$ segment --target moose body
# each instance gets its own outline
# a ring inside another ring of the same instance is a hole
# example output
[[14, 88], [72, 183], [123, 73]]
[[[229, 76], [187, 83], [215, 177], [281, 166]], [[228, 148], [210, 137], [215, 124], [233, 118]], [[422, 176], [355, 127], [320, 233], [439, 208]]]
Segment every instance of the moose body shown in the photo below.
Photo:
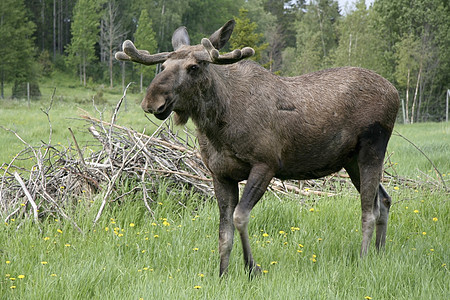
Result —
[[[296, 77], [280, 77], [272, 74], [254, 62], [241, 60], [253, 54], [253, 49], [247, 48], [220, 56], [217, 51], [228, 41], [234, 26], [234, 21], [230, 21], [208, 38], [202, 40], [202, 45], [190, 46], [187, 33], [183, 26], [175, 32], [172, 39], [175, 52], [151, 55], [142, 50], [137, 50], [129, 40], [124, 43], [124, 52], [119, 52], [116, 57], [123, 60], [130, 60], [146, 64], [163, 63], [164, 70], [154, 78], [141, 105], [144, 111], [155, 114], [158, 119], [165, 119], [174, 110], [177, 124], [185, 124], [190, 117], [195, 122], [202, 158], [212, 175], [220, 213], [219, 241], [220, 263], [220, 276], [226, 272], [232, 247], [235, 227], [240, 234], [246, 267], [252, 272], [260, 272], [252, 256], [247, 228], [251, 210], [263, 195], [272, 178], [289, 179], [309, 179], [322, 177], [345, 168], [361, 197], [363, 242], [360, 255], [366, 255], [375, 226], [377, 248], [384, 247], [390, 203], [390, 198], [380, 183], [385, 150], [393, 128], [399, 105], [398, 92], [388, 81], [371, 71], [359, 68], [348, 67], [325, 70]], [[238, 181], [248, 180], [239, 201]]]

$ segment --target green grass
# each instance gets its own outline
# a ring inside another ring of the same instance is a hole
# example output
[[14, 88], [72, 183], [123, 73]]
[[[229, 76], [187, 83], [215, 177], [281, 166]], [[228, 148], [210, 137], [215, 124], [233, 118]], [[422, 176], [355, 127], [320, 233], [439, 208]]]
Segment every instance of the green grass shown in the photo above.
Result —
[[[249, 228], [254, 257], [266, 273], [250, 281], [244, 270], [240, 240], [236, 237], [227, 278], [219, 278], [217, 242], [219, 217], [216, 205], [212, 200], [205, 201], [187, 191], [183, 194], [168, 194], [162, 183], [152, 205], [153, 217], [147, 212], [139, 193], [107, 206], [96, 226], [91, 225], [102, 200], [102, 194], [90, 199], [80, 198], [72, 212], [65, 208], [85, 233], [79, 233], [70, 222], [52, 217], [41, 222], [42, 234], [32, 221], [11, 220], [0, 224], [0, 299], [259, 299], [412, 299], [447, 299], [450, 292], [449, 276], [450, 254], [450, 196], [441, 189], [430, 190], [427, 185], [411, 188], [401, 185], [385, 184], [393, 199], [385, 253], [377, 254], [373, 246], [367, 258], [361, 260], [358, 255], [361, 239], [359, 197], [354, 189], [343, 189], [334, 197], [308, 197], [292, 196], [279, 199], [267, 193], [253, 211]], [[72, 127], [80, 144], [90, 141], [84, 122], [75, 121], [78, 105], [97, 116], [89, 101], [96, 89], [71, 88], [66, 77], [49, 80], [41, 86], [44, 97], [28, 107], [26, 102], [5, 100], [0, 103], [0, 125], [11, 128], [33, 145], [48, 141], [48, 123], [40, 108], [48, 106], [54, 84], [59, 85], [50, 115], [53, 127], [53, 143], [68, 144], [72, 140], [66, 127]], [[409, 139], [428, 155], [446, 179], [450, 176], [449, 147], [450, 124], [442, 123], [397, 125], [396, 130]], [[388, 150], [393, 170], [399, 175], [424, 181], [439, 180], [430, 162], [404, 139], [393, 135]], [[128, 111], [121, 111], [118, 124], [141, 130], [149, 125], [137, 104], [141, 95], [130, 95]], [[24, 147], [12, 134], [0, 129], [0, 163], [7, 162]], [[120, 90], [105, 94], [105, 119], [109, 120], [112, 109], [121, 96]], [[185, 203], [186, 207], [178, 206], [178, 201]]]
[[[39, 146], [49, 142], [50, 132], [49, 122], [43, 111], [49, 108], [54, 90], [53, 105], [49, 111], [49, 115], [52, 127], [52, 145], [61, 144], [66, 146], [73, 141], [68, 128], [70, 127], [74, 132], [78, 142], [82, 147], [93, 140], [87, 129], [87, 123], [80, 120], [80, 115], [84, 114], [83, 110], [88, 112], [92, 117], [100, 118], [99, 114], [92, 104], [92, 98], [95, 97], [95, 102], [99, 110], [103, 112], [103, 119], [109, 122], [115, 107], [122, 95], [121, 88], [110, 89], [106, 88], [84, 88], [62, 73], [45, 81], [40, 85], [42, 96], [40, 100], [32, 100], [29, 106], [26, 100], [14, 100], [8, 99], [0, 100], [0, 126], [13, 130], [30, 145]], [[117, 123], [142, 132], [146, 127], [148, 131], [154, 130], [154, 126], [144, 117], [144, 113], [139, 104], [143, 94], [134, 94], [128, 91], [126, 101], [122, 105], [118, 116]], [[10, 162], [25, 146], [13, 133], [0, 129], [0, 164]], [[100, 100], [96, 96], [100, 89], [103, 94]], [[27, 166], [25, 161], [18, 164]]]
[[31, 222], [17, 231], [13, 223], [0, 225], [0, 299], [140, 299], [236, 299], [363, 299], [367, 296], [377, 299], [446, 299], [450, 291], [448, 270], [450, 234], [449, 223], [450, 206], [444, 193], [421, 190], [406, 190], [392, 191], [394, 197], [386, 250], [381, 256], [372, 251], [366, 259], [361, 260], [358, 255], [361, 237], [359, 203], [356, 193], [344, 192], [338, 197], [306, 199], [306, 205], [302, 205], [298, 199], [280, 201], [269, 195], [265, 196], [252, 213], [250, 232], [254, 255], [257, 261], [267, 273], [251, 281], [244, 271], [239, 238], [236, 238], [228, 276], [222, 280], [218, 278], [217, 228], [218, 214], [215, 204], [190, 197], [186, 208], [182, 209], [176, 204], [181, 195], [161, 195], [154, 207], [154, 219], [149, 216], [141, 202], [128, 199], [126, 205], [109, 207], [96, 227], [92, 227], [91, 222], [101, 199], [81, 204], [76, 219], [86, 233], [81, 235], [69, 224], [60, 220], [51, 219], [45, 220], [42, 235]]

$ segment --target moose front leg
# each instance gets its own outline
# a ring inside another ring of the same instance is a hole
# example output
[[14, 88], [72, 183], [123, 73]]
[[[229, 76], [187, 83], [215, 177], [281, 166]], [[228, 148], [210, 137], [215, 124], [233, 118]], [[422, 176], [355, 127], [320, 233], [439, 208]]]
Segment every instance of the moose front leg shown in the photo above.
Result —
[[223, 276], [227, 271], [230, 255], [233, 245], [234, 232], [233, 213], [238, 202], [239, 195], [238, 192], [238, 184], [237, 182], [224, 179], [220, 179], [214, 178], [214, 188], [219, 208], [220, 214], [219, 237], [220, 270], [220, 276]]
[[248, 230], [248, 224], [251, 210], [260, 199], [266, 190], [274, 174], [272, 170], [266, 165], [258, 165], [253, 167], [251, 171], [241, 199], [234, 212], [233, 218], [234, 224], [240, 235], [243, 250], [243, 254], [246, 267], [249, 271], [250, 274], [257, 274], [261, 272], [260, 267], [258, 267], [254, 261], [251, 251]]

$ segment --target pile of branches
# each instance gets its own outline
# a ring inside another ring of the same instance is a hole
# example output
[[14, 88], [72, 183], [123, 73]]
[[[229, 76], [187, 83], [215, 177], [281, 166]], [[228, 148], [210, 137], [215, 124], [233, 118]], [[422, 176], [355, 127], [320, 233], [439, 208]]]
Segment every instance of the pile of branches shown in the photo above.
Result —
[[[70, 220], [77, 229], [82, 231], [66, 212], [70, 206], [78, 205], [80, 199], [92, 200], [95, 195], [101, 195], [101, 204], [94, 220], [94, 224], [99, 220], [106, 205], [128, 195], [137, 195], [151, 214], [152, 197], [157, 194], [161, 181], [166, 181], [172, 192], [181, 193], [189, 189], [209, 200], [213, 195], [212, 179], [200, 156], [194, 135], [186, 129], [179, 131], [174, 130], [170, 117], [165, 121], [150, 135], [117, 125], [116, 120], [124, 95], [115, 108], [111, 121], [107, 122], [84, 113], [81, 118], [96, 142], [88, 148], [81, 149], [73, 132], [69, 127], [74, 142], [67, 147], [61, 145], [55, 146], [51, 144], [51, 123], [48, 113], [52, 105], [44, 112], [49, 120], [50, 134], [49, 142], [36, 147], [27, 143], [15, 131], [9, 130], [26, 145], [25, 149], [18, 153], [9, 164], [3, 164], [0, 185], [0, 215], [5, 216], [5, 223], [12, 218], [21, 219], [32, 217], [37, 224], [39, 219], [50, 215], [59, 216]], [[302, 181], [288, 181], [272, 180], [268, 190], [278, 197], [281, 194], [299, 194], [304, 196], [317, 195], [335, 196], [343, 186], [351, 186], [348, 174], [340, 172], [321, 179]], [[422, 183], [388, 173], [389, 167], [383, 180], [413, 187]], [[134, 184], [134, 188], [124, 191], [119, 184], [126, 179], [131, 179]], [[34, 163], [30, 170], [16, 165], [20, 160], [30, 160]]]

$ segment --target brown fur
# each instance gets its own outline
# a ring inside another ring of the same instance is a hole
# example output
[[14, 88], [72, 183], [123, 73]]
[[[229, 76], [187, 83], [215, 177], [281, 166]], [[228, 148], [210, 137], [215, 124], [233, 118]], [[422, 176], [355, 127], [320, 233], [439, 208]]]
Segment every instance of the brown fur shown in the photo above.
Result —
[[[363, 240], [361, 254], [366, 254], [375, 225], [377, 226], [377, 248], [384, 246], [390, 198], [380, 184], [380, 180], [385, 150], [394, 125], [399, 105], [398, 92], [388, 81], [371, 71], [352, 67], [331, 69], [291, 78], [275, 76], [252, 61], [242, 61], [227, 65], [216, 65], [208, 62], [206, 50], [200, 45], [192, 46], [183, 44], [183, 40], [188, 40], [181, 29], [174, 38], [176, 49], [164, 63], [165, 70], [154, 78], [142, 103], [143, 109], [163, 119], [173, 110], [177, 124], [185, 124], [190, 117], [197, 127], [201, 154], [212, 175], [220, 212], [219, 247], [221, 257], [220, 274], [226, 273], [235, 227], [240, 232], [245, 262], [250, 271], [259, 271], [252, 257], [247, 229], [250, 211], [263, 194], [272, 177], [284, 179], [307, 179], [321, 177], [345, 168], [361, 195]], [[229, 38], [231, 24], [227, 24], [210, 37], [213, 45], [221, 45]], [[242, 180], [248, 181], [239, 202], [237, 183]]]

